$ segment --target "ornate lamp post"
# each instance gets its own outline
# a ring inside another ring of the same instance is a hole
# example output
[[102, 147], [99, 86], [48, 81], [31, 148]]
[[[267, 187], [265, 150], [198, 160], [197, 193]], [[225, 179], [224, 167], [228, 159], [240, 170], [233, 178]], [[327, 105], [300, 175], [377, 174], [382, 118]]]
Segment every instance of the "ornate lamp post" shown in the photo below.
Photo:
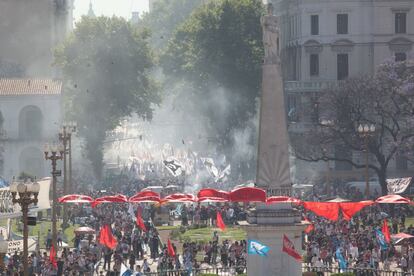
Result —
[[358, 128], [357, 126], [357, 131], [360, 136], [364, 139], [365, 147], [365, 178], [366, 184], [365, 193], [367, 198], [369, 198], [370, 194], [369, 189], [369, 169], [368, 165], [369, 161], [369, 153], [368, 151], [369, 139], [375, 132], [375, 125], [371, 124], [359, 124]]
[[[67, 194], [69, 189], [69, 184], [71, 187], [71, 166], [72, 168], [71, 159], [71, 155], [72, 157], [71, 150], [71, 141], [72, 133], [76, 131], [76, 126], [74, 122], [70, 122], [68, 123], [64, 123], [59, 133], [59, 140], [62, 142], [63, 146], [63, 171], [64, 181], [63, 186], [64, 194], [66, 195]], [[63, 225], [66, 226], [67, 222], [67, 215], [66, 204], [64, 207]], [[67, 166], [67, 155], [69, 155], [69, 171], [68, 173]]]
[[56, 250], [57, 246], [57, 224], [56, 226], [57, 220], [56, 216], [57, 208], [57, 194], [56, 187], [57, 177], [61, 175], [61, 170], [57, 170], [57, 161], [63, 159], [64, 149], [62, 145], [57, 145], [55, 144], [50, 146], [46, 144], [44, 149], [45, 159], [51, 161], [52, 165], [52, 185], [53, 195], [52, 218], [52, 244]]
[[[17, 202], [21, 207], [22, 211], [23, 223], [24, 227], [23, 230], [23, 266], [24, 276], [28, 276], [28, 224], [27, 220], [29, 208], [29, 205], [33, 204], [37, 204], [38, 200], [38, 196], [40, 189], [40, 185], [36, 182], [31, 183], [29, 182], [22, 183], [14, 182], [10, 187], [10, 191], [12, 195], [12, 202], [16, 204]], [[18, 197], [16, 196], [18, 192]]]

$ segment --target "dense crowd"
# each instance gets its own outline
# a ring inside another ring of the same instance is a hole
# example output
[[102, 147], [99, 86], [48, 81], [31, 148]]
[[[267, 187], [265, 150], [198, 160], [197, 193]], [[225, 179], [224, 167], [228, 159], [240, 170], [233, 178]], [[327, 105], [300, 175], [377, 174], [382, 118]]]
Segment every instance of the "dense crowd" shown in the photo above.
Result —
[[[393, 210], [384, 210], [382, 206], [376, 205], [365, 208], [349, 221], [343, 219], [333, 222], [309, 213], [307, 216], [313, 222], [314, 230], [309, 233], [305, 242], [305, 246], [306, 256], [304, 260], [307, 264], [313, 267], [317, 270], [321, 271], [327, 268], [339, 267], [339, 261], [336, 255], [338, 247], [346, 262], [347, 269], [355, 268], [368, 269], [379, 269], [388, 270], [397, 266], [404, 271], [413, 270], [414, 266], [414, 256], [413, 245], [409, 239], [402, 240], [397, 247], [394, 243], [388, 243], [385, 249], [379, 241], [376, 234], [376, 229], [381, 230], [385, 217], [388, 221], [391, 234], [403, 232], [413, 234], [414, 230], [414, 226], [405, 227], [405, 221], [407, 209], [403, 207], [397, 207]], [[391, 213], [397, 214], [391, 217]]]

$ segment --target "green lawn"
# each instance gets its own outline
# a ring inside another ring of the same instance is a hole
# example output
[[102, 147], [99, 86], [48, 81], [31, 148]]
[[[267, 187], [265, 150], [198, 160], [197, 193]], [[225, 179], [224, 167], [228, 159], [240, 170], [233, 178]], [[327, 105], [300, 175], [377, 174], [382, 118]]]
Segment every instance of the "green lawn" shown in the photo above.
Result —
[[413, 225], [414, 227], [414, 217], [407, 217], [405, 221], [405, 226], [408, 227], [411, 225]]
[[177, 229], [181, 226], [158, 226], [155, 228], [159, 231], [162, 231], [173, 230]]
[[[52, 222], [50, 221], [45, 221], [41, 220], [43, 221], [37, 221], [37, 222], [36, 226], [29, 226], [29, 236], [41, 237], [40, 238], [40, 248], [45, 248], [45, 243], [48, 230], [48, 229], [52, 229]], [[68, 243], [69, 247], [73, 247], [74, 230], [79, 226], [78, 225], [72, 226], [71, 226], [64, 230], [64, 242]], [[12, 231], [16, 234], [22, 236], [22, 232], [21, 230], [23, 226], [19, 226], [20, 222], [20, 220], [12, 220]], [[61, 228], [61, 221], [57, 221], [57, 230], [59, 231]]]
[[230, 240], [241, 240], [246, 239], [246, 235], [245, 231], [240, 228], [236, 226], [234, 227], [227, 227], [224, 232], [217, 228], [209, 227], [194, 229], [189, 230], [179, 235], [179, 239], [183, 241], [189, 240], [194, 241], [200, 242], [199, 241], [207, 242], [212, 240], [214, 230], [217, 231], [219, 235], [220, 241], [227, 239]]

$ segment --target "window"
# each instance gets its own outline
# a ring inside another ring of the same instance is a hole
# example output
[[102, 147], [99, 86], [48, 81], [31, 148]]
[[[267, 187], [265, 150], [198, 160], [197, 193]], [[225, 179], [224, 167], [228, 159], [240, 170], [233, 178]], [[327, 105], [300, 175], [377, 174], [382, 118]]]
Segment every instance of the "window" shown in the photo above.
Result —
[[349, 73], [348, 66], [348, 54], [338, 54], [337, 57], [337, 79], [339, 80], [343, 80], [347, 78]]
[[395, 13], [395, 33], [399, 34], [404, 33], [406, 33], [406, 13]]
[[348, 14], [337, 14], [337, 34], [348, 34]]
[[317, 54], [311, 54], [310, 57], [310, 76], [318, 76], [319, 74], [319, 55]]
[[311, 15], [311, 35], [319, 35], [319, 16], [317, 15]]
[[397, 62], [401, 62], [406, 60], [407, 58], [407, 57], [406, 53], [402, 52], [400, 53], [395, 53], [395, 61]]

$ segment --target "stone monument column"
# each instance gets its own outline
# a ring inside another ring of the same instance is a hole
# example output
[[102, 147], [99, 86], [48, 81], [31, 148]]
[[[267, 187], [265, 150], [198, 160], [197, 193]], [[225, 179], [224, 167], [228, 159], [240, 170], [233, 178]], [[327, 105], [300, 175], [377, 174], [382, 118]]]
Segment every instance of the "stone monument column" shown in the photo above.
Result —
[[[291, 195], [292, 189], [290, 174], [287, 126], [281, 68], [278, 45], [279, 41], [279, 33], [277, 17], [273, 15], [273, 4], [267, 4], [267, 14], [260, 19], [263, 29], [263, 41], [265, 53], [263, 68], [262, 88], [260, 112], [256, 186], [267, 190], [267, 196]], [[299, 212], [293, 209], [291, 203], [269, 205], [263, 204], [257, 204], [256, 208], [250, 211], [246, 222], [241, 223], [247, 234], [248, 239], [255, 239], [271, 248], [267, 257], [255, 255], [248, 255], [247, 266], [248, 275], [256, 276], [279, 275], [287, 275], [291, 276], [302, 275], [300, 263], [282, 251], [283, 241], [283, 235], [287, 236], [294, 244], [296, 250], [301, 253], [301, 246], [303, 226]]]

